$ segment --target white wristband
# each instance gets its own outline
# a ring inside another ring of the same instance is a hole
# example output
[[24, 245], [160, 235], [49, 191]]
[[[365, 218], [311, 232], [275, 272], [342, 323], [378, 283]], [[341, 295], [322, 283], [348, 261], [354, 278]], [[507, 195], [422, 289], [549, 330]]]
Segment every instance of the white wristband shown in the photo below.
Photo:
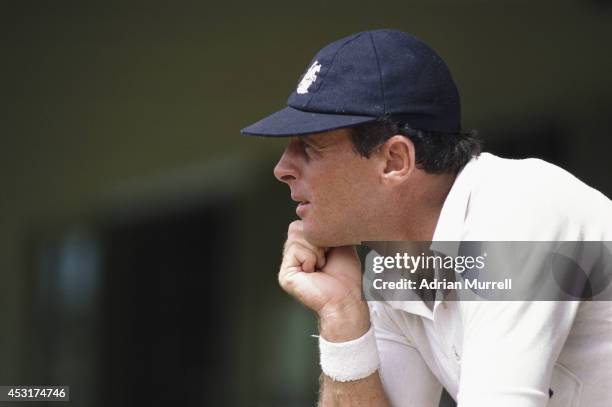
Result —
[[378, 369], [380, 362], [373, 326], [362, 336], [350, 341], [336, 343], [327, 341], [323, 338], [319, 336], [320, 363], [323, 373], [335, 381], [343, 382], [352, 381], [364, 378], [370, 375]]

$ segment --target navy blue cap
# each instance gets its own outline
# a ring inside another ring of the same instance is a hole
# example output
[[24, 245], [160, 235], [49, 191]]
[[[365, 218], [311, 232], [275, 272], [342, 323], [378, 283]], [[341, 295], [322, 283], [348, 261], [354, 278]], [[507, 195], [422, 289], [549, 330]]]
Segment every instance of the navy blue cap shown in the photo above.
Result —
[[398, 30], [382, 29], [357, 33], [336, 41], [322, 48], [312, 60], [293, 93], [288, 98], [287, 107], [241, 130], [242, 134], [264, 136], [291, 136], [317, 133], [374, 121], [381, 117], [390, 116], [416, 129], [443, 132], [457, 132], [461, 130], [459, 93], [448, 69], [441, 57], [425, 43], [411, 35]]

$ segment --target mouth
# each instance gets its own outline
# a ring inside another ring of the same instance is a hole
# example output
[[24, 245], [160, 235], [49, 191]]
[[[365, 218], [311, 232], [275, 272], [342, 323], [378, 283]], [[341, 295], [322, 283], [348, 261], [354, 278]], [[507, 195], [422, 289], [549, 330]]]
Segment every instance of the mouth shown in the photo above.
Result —
[[299, 201], [299, 203], [296, 208], [296, 214], [301, 218], [303, 218], [308, 210], [310, 209], [311, 205], [312, 204], [308, 201]]
[[296, 213], [298, 217], [303, 218], [306, 213], [311, 207], [311, 202], [305, 198], [302, 194], [296, 191], [291, 191], [291, 199], [299, 204], [297, 205], [296, 209]]

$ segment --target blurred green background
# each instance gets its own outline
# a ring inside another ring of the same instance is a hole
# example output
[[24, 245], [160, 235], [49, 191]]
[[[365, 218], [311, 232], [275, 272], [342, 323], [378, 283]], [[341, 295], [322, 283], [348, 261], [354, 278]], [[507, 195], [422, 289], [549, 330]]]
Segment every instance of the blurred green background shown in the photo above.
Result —
[[610, 196], [612, 192], [610, 154], [612, 91], [612, 1], [510, 1], [458, 0], [357, 2], [320, 0], [307, 2], [2, 2], [0, 15], [2, 35], [2, 129], [0, 136], [0, 385], [70, 384], [74, 406], [139, 405], [307, 406], [315, 404], [318, 375], [315, 320], [277, 288], [276, 273], [286, 226], [296, 215], [286, 189], [271, 174], [285, 141], [240, 137], [239, 129], [282, 107], [310, 59], [323, 45], [354, 32], [381, 27], [400, 28], [425, 40], [447, 60], [462, 95], [464, 128], [478, 128], [488, 151], [511, 157], [537, 156], [555, 162]]

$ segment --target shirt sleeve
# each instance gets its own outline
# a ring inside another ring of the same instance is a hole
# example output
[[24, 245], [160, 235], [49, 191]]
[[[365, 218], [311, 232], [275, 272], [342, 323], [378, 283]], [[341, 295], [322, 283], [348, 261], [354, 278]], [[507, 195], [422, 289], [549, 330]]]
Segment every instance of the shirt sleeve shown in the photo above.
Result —
[[385, 392], [393, 407], [438, 407], [441, 395], [442, 387], [426, 364], [418, 351], [406, 336], [400, 330], [389, 314], [390, 310], [382, 302], [369, 302], [371, 319], [374, 326], [377, 344], [381, 363], [379, 372]]
[[498, 407], [534, 407], [547, 405], [549, 398], [549, 389], [553, 368], [570, 331], [580, 303], [573, 301], [532, 301], [528, 302], [484, 301], [465, 304], [463, 355], [461, 365], [461, 374], [458, 397], [458, 407], [481, 407], [494, 405]]

